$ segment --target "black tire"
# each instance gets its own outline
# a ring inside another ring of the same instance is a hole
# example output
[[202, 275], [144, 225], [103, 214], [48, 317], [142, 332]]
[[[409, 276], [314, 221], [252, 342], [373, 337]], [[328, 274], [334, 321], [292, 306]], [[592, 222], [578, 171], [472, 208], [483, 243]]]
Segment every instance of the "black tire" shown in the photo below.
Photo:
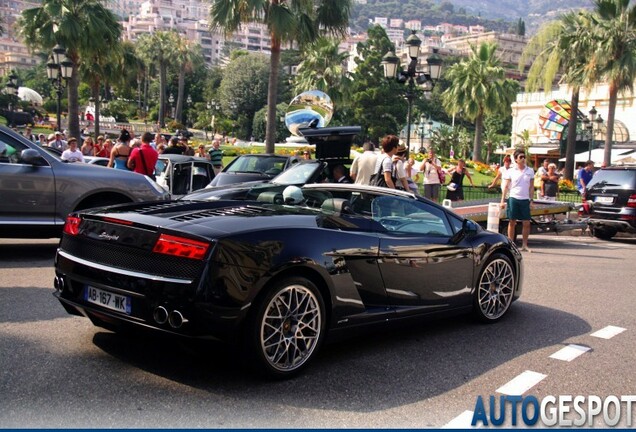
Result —
[[499, 321], [508, 311], [512, 303], [514, 294], [516, 287], [516, 277], [514, 269], [510, 259], [505, 255], [497, 253], [490, 257], [483, 267], [477, 280], [473, 305], [473, 311], [477, 319], [483, 322], [492, 323]]
[[616, 228], [608, 227], [594, 227], [592, 231], [594, 237], [604, 240], [609, 240], [614, 237], [617, 233], [617, 232]]
[[318, 289], [310, 280], [300, 277], [291, 277], [276, 283], [257, 306], [254, 313], [248, 322], [246, 346], [253, 369], [274, 378], [285, 379], [297, 374], [307, 366], [314, 357], [324, 338], [326, 323], [326, 316], [324, 302]]

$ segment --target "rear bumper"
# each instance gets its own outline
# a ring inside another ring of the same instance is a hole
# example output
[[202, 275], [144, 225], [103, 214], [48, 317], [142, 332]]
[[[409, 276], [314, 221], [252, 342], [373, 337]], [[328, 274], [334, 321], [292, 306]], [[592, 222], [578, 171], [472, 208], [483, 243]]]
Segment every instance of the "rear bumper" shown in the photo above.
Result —
[[629, 221], [620, 220], [612, 219], [606, 219], [590, 217], [588, 220], [588, 224], [593, 227], [610, 227], [615, 228], [618, 232], [636, 233], [636, 219]]

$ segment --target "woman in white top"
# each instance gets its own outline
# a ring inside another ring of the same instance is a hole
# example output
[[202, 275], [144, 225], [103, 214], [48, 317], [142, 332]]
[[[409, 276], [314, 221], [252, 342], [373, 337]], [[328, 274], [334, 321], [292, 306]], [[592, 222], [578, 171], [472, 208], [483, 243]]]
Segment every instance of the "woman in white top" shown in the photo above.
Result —
[[487, 187], [489, 188], [493, 188], [496, 184], [497, 180], [502, 179], [501, 188], [502, 192], [503, 190], [503, 174], [509, 169], [510, 169], [511, 164], [511, 160], [510, 156], [506, 155], [503, 161], [504, 165], [498, 168], [497, 173], [491, 184]]
[[406, 154], [406, 146], [400, 145], [397, 150], [397, 154], [393, 156], [393, 162], [394, 168], [396, 175], [397, 181], [396, 188], [402, 190], [409, 191], [410, 189], [407, 179], [406, 171], [404, 165], [404, 158]]

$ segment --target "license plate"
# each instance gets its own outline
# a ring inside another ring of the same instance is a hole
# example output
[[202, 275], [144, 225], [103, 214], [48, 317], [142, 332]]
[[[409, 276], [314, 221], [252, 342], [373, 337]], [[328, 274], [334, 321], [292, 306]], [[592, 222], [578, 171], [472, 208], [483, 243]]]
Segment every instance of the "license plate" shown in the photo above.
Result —
[[614, 198], [612, 197], [597, 196], [594, 201], [597, 203], [606, 204], [611, 204], [614, 202]]
[[84, 293], [84, 299], [88, 302], [116, 311], [127, 314], [131, 314], [131, 300], [129, 297], [120, 295], [90, 286], [86, 286]]

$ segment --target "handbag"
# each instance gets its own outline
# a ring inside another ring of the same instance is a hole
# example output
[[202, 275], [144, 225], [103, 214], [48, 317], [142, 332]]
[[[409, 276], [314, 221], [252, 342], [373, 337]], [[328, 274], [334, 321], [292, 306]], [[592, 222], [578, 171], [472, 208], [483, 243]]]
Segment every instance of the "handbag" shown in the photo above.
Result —
[[[371, 176], [369, 183], [369, 185], [373, 186], [384, 187], [388, 187], [388, 185], [384, 177], [383, 164], [383, 159], [382, 161], [379, 168], [377, 172]], [[391, 174], [395, 186], [395, 180], [393, 177], [393, 170], [392, 170]]]

